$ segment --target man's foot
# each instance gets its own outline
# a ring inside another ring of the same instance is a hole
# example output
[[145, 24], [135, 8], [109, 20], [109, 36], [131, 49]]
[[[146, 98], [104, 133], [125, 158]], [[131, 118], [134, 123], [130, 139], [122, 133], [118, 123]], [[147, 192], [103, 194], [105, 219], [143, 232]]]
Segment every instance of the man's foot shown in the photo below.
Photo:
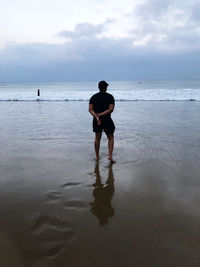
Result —
[[112, 162], [110, 163], [115, 163], [115, 160], [111, 157], [113, 156], [109, 156], [106, 158]]

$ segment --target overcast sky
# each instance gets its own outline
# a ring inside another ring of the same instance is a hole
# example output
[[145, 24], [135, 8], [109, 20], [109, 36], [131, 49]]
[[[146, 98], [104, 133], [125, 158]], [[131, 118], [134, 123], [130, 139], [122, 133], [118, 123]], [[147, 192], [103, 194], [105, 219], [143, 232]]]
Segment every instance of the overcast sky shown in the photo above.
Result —
[[101, 79], [114, 80], [180, 79], [200, 79], [200, 0], [194, 0], [107, 0], [0, 0], [0, 82], [41, 81], [96, 81]]

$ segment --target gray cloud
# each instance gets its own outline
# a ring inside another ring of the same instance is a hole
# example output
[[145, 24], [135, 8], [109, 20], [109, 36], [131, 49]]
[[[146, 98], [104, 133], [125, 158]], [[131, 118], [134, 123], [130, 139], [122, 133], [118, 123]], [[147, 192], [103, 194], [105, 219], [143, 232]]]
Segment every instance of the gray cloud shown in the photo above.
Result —
[[74, 39], [70, 42], [63, 44], [54, 45], [46, 44], [25, 44], [21, 45], [11, 44], [0, 51], [0, 81], [95, 81], [100, 79], [117, 80], [161, 79], [199, 78], [200, 72], [200, 53], [195, 52], [179, 53], [167, 53], [152, 47], [132, 47], [132, 38], [124, 38], [118, 39], [104, 38], [100, 39], [93, 37], [89, 39]]
[[58, 33], [57, 36], [67, 38], [73, 38], [88, 37], [86, 38], [93, 36], [98, 35], [96, 34], [102, 33], [105, 28], [105, 24], [104, 23], [96, 25], [95, 25], [91, 23], [85, 22], [86, 23], [81, 23], [76, 25], [74, 30], [73, 31], [65, 30]]
[[200, 47], [199, 42], [200, 38], [199, 23], [200, 15], [198, 11], [200, 7], [200, 4], [196, 1], [185, 2], [178, 0], [168, 0], [164, 1], [160, 0], [148, 0], [136, 6], [132, 14], [134, 23], [138, 26], [134, 28], [132, 32], [133, 39], [137, 41], [137, 40], [148, 36], [148, 41], [144, 44], [148, 46], [156, 45], [158, 49], [167, 49], [171, 50], [174, 49], [183, 50], [199, 49]]
[[4, 48], [0, 50], [0, 58], [1, 64], [9, 65], [12, 64], [19, 64], [24, 63], [32, 65], [40, 65], [46, 62], [51, 63], [73, 62], [78, 62], [83, 60], [83, 58], [74, 48], [72, 44], [63, 45], [57, 44], [34, 43], [29, 43], [21, 44], [11, 43]]
[[200, 1], [196, 2], [191, 5], [191, 16], [192, 20], [196, 23], [199, 23], [200, 19], [200, 11], [199, 13], [200, 9], [200, 2], [198, 2]]
[[154, 19], [159, 18], [165, 14], [170, 7], [174, 1], [172, 0], [164, 0], [166, 1], [160, 0], [146, 0], [146, 1], [140, 4], [138, 4], [134, 10], [134, 15], [142, 19], [149, 19], [153, 18]]

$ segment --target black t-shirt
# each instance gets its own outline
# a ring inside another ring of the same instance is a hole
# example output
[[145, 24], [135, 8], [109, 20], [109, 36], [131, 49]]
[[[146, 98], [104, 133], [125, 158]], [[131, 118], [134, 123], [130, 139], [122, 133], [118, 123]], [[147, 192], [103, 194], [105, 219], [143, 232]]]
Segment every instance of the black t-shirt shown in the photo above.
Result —
[[[93, 104], [93, 108], [95, 113], [99, 113], [103, 112], [108, 109], [110, 104], [114, 104], [115, 102], [114, 97], [110, 94], [106, 92], [99, 92], [95, 94], [90, 98], [89, 104]], [[110, 114], [109, 114], [104, 117], [110, 117]]]

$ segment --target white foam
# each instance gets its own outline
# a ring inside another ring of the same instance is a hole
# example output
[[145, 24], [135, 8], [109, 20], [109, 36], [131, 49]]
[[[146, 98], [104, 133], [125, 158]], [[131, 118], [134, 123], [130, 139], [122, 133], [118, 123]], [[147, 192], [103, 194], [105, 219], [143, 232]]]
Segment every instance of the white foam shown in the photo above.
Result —
[[[88, 101], [93, 94], [98, 91], [98, 89], [94, 89], [95, 83], [55, 83], [29, 84], [25, 83], [23, 84], [0, 84], [0, 101], [70, 101]], [[192, 85], [188, 83], [192, 88], [185, 88], [185, 84], [181, 81], [177, 86], [177, 81], [173, 83], [171, 82], [167, 84], [163, 82], [163, 83], [152, 83], [138, 84], [135, 82], [113, 82], [112, 86], [109, 87], [109, 92], [114, 96], [116, 101], [180, 101], [195, 100], [200, 101], [200, 82]], [[41, 94], [39, 98], [37, 95], [37, 90], [39, 87]]]

